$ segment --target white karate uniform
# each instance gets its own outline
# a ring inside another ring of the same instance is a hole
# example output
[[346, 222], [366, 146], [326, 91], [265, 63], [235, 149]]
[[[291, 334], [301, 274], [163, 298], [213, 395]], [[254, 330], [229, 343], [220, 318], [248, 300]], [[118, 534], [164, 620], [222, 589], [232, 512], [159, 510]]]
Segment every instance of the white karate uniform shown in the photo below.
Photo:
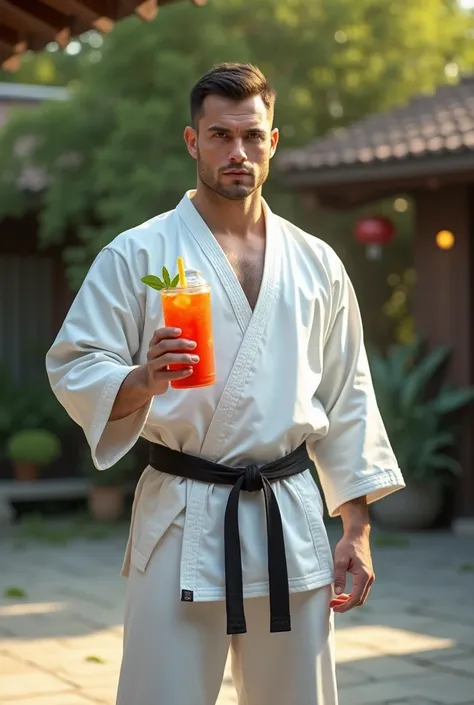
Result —
[[[84, 429], [97, 470], [105, 471], [131, 449], [139, 437], [234, 467], [265, 463], [281, 458], [305, 442], [315, 463], [330, 515], [337, 516], [341, 504], [366, 494], [369, 503], [405, 486], [388, 440], [376, 402], [368, 366], [359, 311], [353, 288], [339, 258], [329, 246], [272, 213], [264, 203], [267, 233], [264, 272], [258, 301], [253, 312], [226, 256], [193, 205], [190, 190], [175, 209], [117, 236], [96, 258], [47, 357], [47, 371], [54, 392], [73, 419]], [[118, 705], [213, 705], [230, 638], [225, 634], [223, 520], [230, 487], [191, 481], [146, 467], [137, 486], [129, 538], [122, 573], [130, 577], [125, 626], [125, 646]], [[249, 632], [230, 639], [239, 656], [236, 677], [242, 684], [241, 705], [335, 705], [331, 618], [328, 608], [328, 587], [333, 581], [333, 562], [323, 519], [323, 503], [317, 486], [309, 471], [271, 484], [282, 514], [291, 598], [292, 632], [269, 635], [267, 545], [264, 505], [261, 493], [241, 493], [239, 513], [244, 589], [245, 605]], [[140, 282], [145, 274], [160, 274], [163, 264], [174, 274], [177, 256], [183, 256], [187, 267], [199, 270], [211, 285], [217, 383], [211, 387], [168, 391], [125, 419], [108, 421], [117, 391], [131, 370], [145, 362], [150, 339], [163, 322], [160, 294]], [[288, 650], [309, 649], [311, 669], [302, 655], [292, 673], [299, 676], [291, 681]], [[193, 604], [180, 603], [182, 590], [192, 592]], [[290, 701], [282, 681], [294, 683]], [[302, 615], [312, 615], [309, 625]]]

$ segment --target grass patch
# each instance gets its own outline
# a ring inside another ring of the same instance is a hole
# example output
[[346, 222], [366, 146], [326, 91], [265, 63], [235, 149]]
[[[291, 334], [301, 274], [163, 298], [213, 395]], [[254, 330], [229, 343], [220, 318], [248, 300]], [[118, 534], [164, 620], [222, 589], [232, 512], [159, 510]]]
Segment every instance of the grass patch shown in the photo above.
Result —
[[466, 562], [461, 564], [458, 569], [459, 572], [473, 572], [474, 570], [474, 563], [470, 563]]
[[374, 545], [378, 547], [407, 547], [410, 545], [410, 541], [408, 537], [400, 534], [394, 533], [382, 533], [374, 535], [373, 540]]
[[12, 586], [5, 589], [3, 594], [5, 598], [12, 599], [22, 598], [26, 598], [27, 596], [26, 592], [21, 588], [16, 586]]

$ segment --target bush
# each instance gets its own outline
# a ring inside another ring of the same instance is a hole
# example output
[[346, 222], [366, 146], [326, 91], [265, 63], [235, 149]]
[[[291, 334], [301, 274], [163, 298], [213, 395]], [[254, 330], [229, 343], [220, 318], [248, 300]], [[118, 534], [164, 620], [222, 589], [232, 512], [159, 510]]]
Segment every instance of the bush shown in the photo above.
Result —
[[58, 437], [49, 431], [38, 429], [34, 430], [23, 430], [13, 435], [8, 439], [6, 447], [7, 455], [13, 462], [23, 462], [32, 463], [42, 466], [48, 465], [60, 457], [62, 448], [61, 443]]
[[454, 390], [443, 381], [451, 350], [443, 345], [425, 353], [425, 342], [417, 336], [411, 343], [396, 345], [384, 356], [374, 351], [370, 356], [371, 370], [379, 408], [393, 449], [406, 480], [415, 485], [423, 486], [431, 483], [448, 482], [453, 475], [459, 475], [461, 467], [455, 453], [459, 438], [459, 412], [474, 402], [474, 386]]

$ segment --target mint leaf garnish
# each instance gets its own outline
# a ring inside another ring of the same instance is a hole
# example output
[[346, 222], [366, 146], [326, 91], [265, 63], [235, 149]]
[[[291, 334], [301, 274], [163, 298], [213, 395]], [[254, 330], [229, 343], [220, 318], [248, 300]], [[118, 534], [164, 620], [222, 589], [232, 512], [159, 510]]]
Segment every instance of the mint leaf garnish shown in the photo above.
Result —
[[154, 289], [159, 291], [165, 287], [164, 283], [163, 283], [159, 277], [152, 275], [147, 275], [141, 279], [142, 282], [147, 285]]

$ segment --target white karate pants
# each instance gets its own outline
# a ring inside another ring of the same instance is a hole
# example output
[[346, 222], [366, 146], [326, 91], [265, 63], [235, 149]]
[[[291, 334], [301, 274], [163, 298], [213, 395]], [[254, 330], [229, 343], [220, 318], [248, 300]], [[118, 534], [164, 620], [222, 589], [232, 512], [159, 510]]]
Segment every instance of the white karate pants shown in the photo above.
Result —
[[232, 673], [238, 696], [238, 705], [337, 705], [335, 670], [333, 619], [328, 606], [330, 595], [330, 587], [291, 595], [292, 631], [284, 633], [269, 633], [269, 606], [267, 597], [245, 599], [245, 610], [248, 633], [241, 635], [227, 636], [225, 605], [223, 601], [188, 603], [180, 602], [179, 575], [182, 535], [182, 528], [172, 525], [159, 542], [143, 574], [132, 566], [128, 586], [125, 615], [123, 656], [116, 705], [215, 705], [221, 686], [229, 647], [231, 651]]

